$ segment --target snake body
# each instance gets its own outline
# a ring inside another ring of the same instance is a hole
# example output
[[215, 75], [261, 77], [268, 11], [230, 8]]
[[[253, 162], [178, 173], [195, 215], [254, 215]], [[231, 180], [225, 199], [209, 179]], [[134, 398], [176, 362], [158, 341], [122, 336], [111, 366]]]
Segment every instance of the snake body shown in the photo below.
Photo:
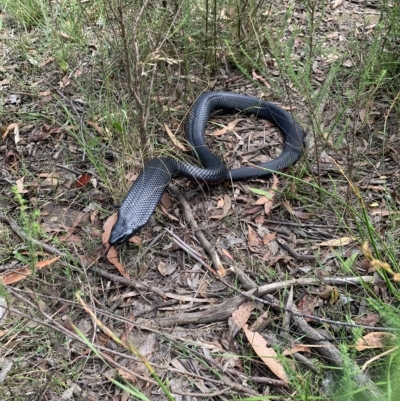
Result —
[[[173, 176], [183, 176], [211, 184], [219, 183], [225, 180], [241, 180], [249, 178], [270, 176], [273, 172], [280, 171], [295, 163], [301, 156], [303, 148], [304, 134], [302, 129], [294, 120], [291, 114], [274, 104], [253, 97], [227, 92], [207, 92], [198, 97], [191, 109], [186, 129], [187, 139], [203, 168], [176, 160], [170, 157], [155, 158], [146, 163], [143, 170], [134, 183], [123, 201], [119, 211], [117, 220], [111, 232], [109, 241], [110, 245], [118, 245], [123, 243], [135, 234], [148, 222], [168, 184]], [[204, 135], [207, 123], [211, 112], [216, 109], [222, 109], [230, 111], [241, 111], [247, 114], [253, 114], [259, 118], [271, 121], [280, 129], [284, 139], [284, 149], [279, 157], [273, 160], [254, 167], [245, 167], [229, 170], [222, 161], [210, 151], [205, 142]]]

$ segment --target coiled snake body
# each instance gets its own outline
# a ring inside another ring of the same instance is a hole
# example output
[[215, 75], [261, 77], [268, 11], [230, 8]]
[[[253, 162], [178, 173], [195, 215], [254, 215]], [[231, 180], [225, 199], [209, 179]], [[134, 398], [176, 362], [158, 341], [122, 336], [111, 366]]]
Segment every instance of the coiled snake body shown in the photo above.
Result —
[[[253, 97], [227, 92], [205, 92], [197, 99], [190, 112], [186, 130], [187, 138], [203, 167], [199, 167], [176, 160], [170, 157], [155, 158], [149, 161], [130, 189], [120, 208], [117, 220], [111, 232], [109, 241], [110, 245], [118, 245], [123, 243], [136, 233], [147, 223], [161, 198], [172, 177], [178, 175], [213, 184], [228, 180], [241, 180], [249, 178], [270, 176], [274, 171], [280, 171], [296, 162], [301, 155], [303, 148], [304, 134], [302, 129], [294, 120], [291, 114], [274, 104]], [[284, 148], [280, 156], [273, 160], [254, 167], [243, 167], [236, 169], [228, 170], [224, 163], [208, 149], [204, 139], [204, 134], [210, 114], [214, 109], [222, 109], [232, 111], [238, 110], [272, 122], [280, 129], [284, 139]]]

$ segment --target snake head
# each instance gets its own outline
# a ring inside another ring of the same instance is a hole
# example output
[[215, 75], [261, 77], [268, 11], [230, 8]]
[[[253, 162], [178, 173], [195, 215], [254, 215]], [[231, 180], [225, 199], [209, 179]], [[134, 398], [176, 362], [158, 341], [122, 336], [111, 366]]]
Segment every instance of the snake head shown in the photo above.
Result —
[[119, 214], [118, 218], [111, 231], [110, 237], [108, 241], [110, 245], [114, 246], [116, 245], [120, 245], [127, 241], [135, 234], [140, 230], [136, 227], [132, 227], [129, 221], [123, 217], [122, 218]]

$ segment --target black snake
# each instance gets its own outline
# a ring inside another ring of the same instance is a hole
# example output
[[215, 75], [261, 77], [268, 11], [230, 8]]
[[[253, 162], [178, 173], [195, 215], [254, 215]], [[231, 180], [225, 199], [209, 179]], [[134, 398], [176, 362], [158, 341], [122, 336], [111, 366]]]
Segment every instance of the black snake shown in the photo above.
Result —
[[[227, 180], [241, 180], [256, 177], [265, 177], [282, 170], [293, 164], [300, 158], [303, 148], [304, 134], [302, 129], [294, 120], [291, 114], [274, 104], [253, 97], [227, 92], [207, 92], [198, 97], [191, 109], [186, 129], [186, 135], [194, 153], [200, 161], [203, 167], [197, 166], [182, 162], [170, 157], [155, 158], [149, 161], [130, 189], [120, 208], [117, 220], [111, 232], [109, 245], [118, 245], [123, 243], [140, 230], [149, 220], [172, 177], [178, 175], [188, 177], [203, 182], [214, 184]], [[241, 111], [272, 122], [280, 129], [284, 139], [284, 149], [278, 158], [254, 167], [245, 167], [229, 170], [222, 161], [210, 151], [205, 143], [204, 134], [210, 114], [214, 109], [222, 109], [232, 111]]]

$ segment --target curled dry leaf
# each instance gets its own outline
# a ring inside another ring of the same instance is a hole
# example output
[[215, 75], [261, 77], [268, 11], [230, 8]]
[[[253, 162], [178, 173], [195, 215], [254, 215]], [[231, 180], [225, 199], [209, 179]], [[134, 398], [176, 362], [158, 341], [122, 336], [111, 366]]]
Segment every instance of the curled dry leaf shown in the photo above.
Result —
[[96, 131], [98, 135], [103, 136], [104, 133], [102, 128], [97, 122], [88, 120], [87, 122], [86, 120], [86, 124], [92, 127]]
[[[111, 246], [107, 254], [107, 258], [109, 262], [113, 264], [118, 270], [123, 277], [129, 279], [129, 273], [125, 267], [120, 263], [118, 257], [115, 247]], [[108, 239], [109, 239], [112, 227], [113, 227], [117, 219], [117, 213], [112, 214], [105, 222], [103, 226], [103, 231], [102, 240], [103, 244], [107, 249], [109, 246]]]
[[255, 70], [252, 70], [252, 77], [262, 83], [266, 88], [270, 89], [271, 87], [269, 83], [261, 76], [256, 73]]
[[374, 326], [379, 322], [380, 318], [379, 314], [371, 312], [367, 314], [353, 319], [353, 320], [356, 324], [363, 325]]
[[11, 130], [14, 130], [14, 133], [18, 133], [19, 135], [19, 125], [17, 123], [13, 123], [8, 126], [3, 134], [2, 139], [4, 140], [8, 135]]
[[18, 163], [20, 159], [19, 154], [11, 150], [8, 150], [5, 157], [5, 164], [9, 166], [15, 168], [17, 167], [17, 163]]
[[284, 370], [282, 363], [280, 362], [276, 353], [272, 348], [268, 347], [266, 341], [259, 333], [250, 331], [246, 324], [243, 328], [247, 338], [256, 354], [259, 356], [272, 372], [280, 379], [286, 383], [290, 382]]
[[232, 204], [230, 196], [227, 194], [225, 194], [223, 200], [221, 197], [218, 202], [218, 207], [222, 208], [222, 214], [212, 216], [211, 218], [214, 219], [221, 219], [225, 217], [228, 214]]
[[171, 274], [176, 270], [177, 266], [177, 264], [175, 263], [166, 263], [160, 260], [159, 264], [158, 265], [158, 270], [162, 276], [167, 276]]

